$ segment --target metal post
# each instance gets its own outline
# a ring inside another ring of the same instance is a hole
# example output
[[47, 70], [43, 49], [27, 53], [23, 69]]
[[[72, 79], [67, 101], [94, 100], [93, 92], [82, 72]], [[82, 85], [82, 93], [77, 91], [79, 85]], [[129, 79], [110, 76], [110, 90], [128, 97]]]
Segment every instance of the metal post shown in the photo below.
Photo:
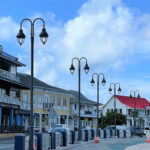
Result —
[[116, 84], [114, 84], [114, 109], [115, 121], [115, 137], [116, 135]]
[[33, 150], [33, 83], [34, 69], [34, 32], [33, 34], [34, 30], [34, 27], [32, 22], [31, 24], [31, 95], [30, 96], [31, 104], [30, 119], [30, 135], [29, 146], [29, 150]]
[[135, 101], [135, 90], [134, 92], [134, 129], [136, 127], [135, 122], [135, 112], [136, 108]]
[[78, 83], [78, 87], [79, 101], [79, 112], [78, 125], [78, 141], [80, 141], [80, 73], [81, 75], [80, 70], [81, 72], [80, 64], [80, 60], [79, 62], [78, 66], [79, 64], [78, 69], [78, 80], [79, 78]]
[[98, 136], [98, 128], [99, 114], [99, 74], [97, 77], [97, 125], [96, 132], [96, 136]]

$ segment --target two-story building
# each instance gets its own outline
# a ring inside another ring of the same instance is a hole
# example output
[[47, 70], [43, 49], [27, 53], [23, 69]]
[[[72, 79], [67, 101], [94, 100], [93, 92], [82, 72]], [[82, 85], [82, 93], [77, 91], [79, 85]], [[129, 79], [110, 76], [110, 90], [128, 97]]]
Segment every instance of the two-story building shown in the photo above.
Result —
[[17, 73], [17, 67], [26, 66], [20, 62], [19, 62], [18, 58], [15, 57], [3, 51], [2, 46], [0, 46], [0, 133], [9, 132], [21, 132], [22, 128], [23, 130], [24, 122], [24, 118], [25, 116], [29, 116], [29, 112], [30, 108], [29, 104], [23, 103], [20, 98], [21, 97], [20, 93], [22, 93], [20, 91], [24, 89], [29, 89], [29, 87], [23, 83], [21, 81]]
[[[116, 95], [116, 106], [117, 112], [121, 113], [125, 115], [126, 115], [127, 119], [126, 125], [128, 126], [126, 127], [133, 126], [134, 122], [133, 117], [131, 113], [132, 110], [134, 110], [134, 97], [130, 98], [132, 97], [124, 96]], [[139, 124], [139, 118], [142, 118], [143, 120], [143, 125], [142, 125], [143, 127], [148, 126], [150, 126], [150, 103], [147, 99], [143, 98], [135, 98], [135, 103], [136, 109], [138, 112], [138, 116], [134, 119], [136, 120], [135, 123], [137, 127]], [[106, 115], [107, 112], [110, 112], [114, 110], [114, 96], [112, 96], [103, 107], [103, 111], [102, 109], [103, 115]]]
[[[53, 86], [51, 86], [43, 82], [36, 78], [35, 77], [33, 81], [34, 87], [33, 105], [34, 109], [34, 130], [37, 131], [47, 131], [52, 125], [51, 126], [52, 122], [54, 124], [58, 123], [59, 124], [68, 124], [69, 120], [70, 106], [70, 97], [67, 91]], [[22, 90], [22, 94], [21, 92], [22, 97], [22, 101], [26, 103], [30, 103], [30, 90]], [[30, 80], [31, 76], [27, 74], [24, 74], [20, 73], [18, 74], [22, 82], [26, 83], [24, 84], [30, 85]], [[52, 108], [53, 108], [55, 112], [56, 112], [58, 117], [57, 118], [54, 116], [52, 114], [50, 119], [51, 123], [49, 125], [49, 114]], [[25, 123], [26, 121], [26, 128], [28, 128], [29, 122], [29, 118], [26, 118]]]
[[[81, 101], [80, 109], [81, 127], [83, 128], [85, 127], [96, 128], [97, 109], [97, 103], [91, 100], [90, 100], [87, 98], [81, 93], [80, 97]], [[78, 92], [76, 91], [69, 91], [70, 95], [70, 113], [69, 124], [72, 129], [78, 129], [78, 125], [79, 103]]]

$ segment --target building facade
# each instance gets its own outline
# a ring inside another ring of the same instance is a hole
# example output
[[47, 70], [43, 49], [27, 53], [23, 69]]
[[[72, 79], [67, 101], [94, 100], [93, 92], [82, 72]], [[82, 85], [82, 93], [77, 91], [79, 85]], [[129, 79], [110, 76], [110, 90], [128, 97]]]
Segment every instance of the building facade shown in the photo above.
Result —
[[[96, 104], [97, 106], [97, 103], [93, 101], [88, 99], [87, 99], [82, 93], [80, 97], [81, 99], [81, 103], [80, 108], [81, 128], [89, 127], [90, 128], [96, 128], [97, 109]], [[71, 129], [73, 129], [77, 130], [78, 128], [78, 121], [79, 107], [78, 96], [78, 92], [76, 91], [69, 91], [70, 95], [70, 110], [69, 125]]]
[[2, 46], [0, 46], [0, 91], [0, 133], [13, 132], [23, 132], [24, 130], [24, 118], [25, 116], [29, 116], [30, 105], [21, 101], [21, 90], [24, 89], [29, 89], [29, 87], [23, 83], [21, 81], [17, 73], [17, 67], [19, 67], [26, 66], [17, 60], [19, 59], [2, 51]]
[[[34, 116], [34, 130], [37, 131], [46, 131], [50, 128], [53, 127], [54, 124], [68, 124], [69, 120], [70, 102], [70, 97], [67, 91], [66, 91], [62, 89], [51, 86], [41, 81], [36, 78], [35, 77], [33, 81], [34, 83], [34, 94], [33, 98]], [[30, 90], [22, 90], [21, 94], [22, 96], [22, 102], [30, 103]], [[23, 82], [29, 85], [30, 85], [30, 75], [24, 74], [19, 74], [19, 76]], [[51, 111], [52, 108], [56, 113], [58, 117], [51, 115], [50, 117], [49, 115]], [[25, 120], [26, 124], [26, 128], [28, 128], [29, 123], [29, 119], [28, 116]]]
[[[134, 125], [134, 122], [133, 117], [131, 113], [132, 110], [134, 110], [134, 98], [133, 98], [126, 96], [122, 96], [116, 95], [116, 108], [118, 113], [122, 113], [122, 114], [126, 115], [127, 119], [126, 126], [129, 127]], [[137, 117], [135, 118], [135, 122], [136, 126], [140, 126], [139, 122], [139, 118], [142, 118], [143, 120], [142, 127], [150, 126], [150, 105], [149, 101], [144, 98], [135, 98], [136, 109], [138, 113]], [[112, 96], [103, 107], [102, 111], [104, 116], [108, 112], [110, 112], [114, 110], [114, 96]]]

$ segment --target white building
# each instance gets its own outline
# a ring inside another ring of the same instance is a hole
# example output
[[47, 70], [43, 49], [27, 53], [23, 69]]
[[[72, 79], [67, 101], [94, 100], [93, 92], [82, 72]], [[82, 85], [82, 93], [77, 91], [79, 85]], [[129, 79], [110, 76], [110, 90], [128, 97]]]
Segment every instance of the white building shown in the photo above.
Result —
[[[132, 115], [131, 117], [131, 112], [134, 108], [134, 97], [122, 96], [116, 95], [116, 106], [117, 112], [121, 113], [127, 116], [127, 121], [126, 123], [127, 127], [132, 126], [133, 126], [134, 122]], [[138, 112], [138, 117], [136, 119], [136, 125], [137, 127], [139, 123], [138, 122], [139, 118], [142, 118], [144, 120], [143, 127], [148, 126], [150, 126], [150, 102], [144, 98], [135, 98], [135, 101], [136, 109]], [[108, 111], [109, 112], [110, 112], [114, 110], [114, 96], [112, 96], [103, 107], [103, 112], [102, 110], [104, 117]]]
[[[96, 108], [97, 103], [91, 100], [90, 100], [87, 98], [81, 93], [80, 97], [81, 101], [80, 108], [80, 114], [81, 128], [87, 127], [91, 128], [95, 128], [96, 126], [97, 110], [97, 106]], [[70, 95], [70, 112], [69, 123], [71, 128], [74, 129], [78, 129], [78, 119], [79, 109], [79, 105], [78, 92], [76, 91], [69, 91]]]

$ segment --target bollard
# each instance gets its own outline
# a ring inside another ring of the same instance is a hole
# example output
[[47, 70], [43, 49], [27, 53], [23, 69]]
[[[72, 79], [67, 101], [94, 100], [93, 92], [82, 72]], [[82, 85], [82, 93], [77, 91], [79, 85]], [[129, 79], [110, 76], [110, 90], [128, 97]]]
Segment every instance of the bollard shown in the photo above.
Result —
[[106, 135], [107, 133], [106, 129], [104, 129], [104, 138], [106, 138]]
[[72, 135], [72, 143], [70, 144], [74, 144], [75, 140], [75, 131], [70, 131]]
[[37, 149], [40, 150], [44, 150], [42, 148], [43, 146], [42, 145], [43, 137], [41, 133], [37, 133], [33, 134], [37, 137]]
[[18, 135], [14, 137], [16, 138], [15, 139], [14, 150], [25, 150], [25, 136], [23, 135]]
[[120, 132], [117, 128], [117, 137], [120, 138]]
[[98, 131], [98, 137], [101, 137], [101, 133], [99, 128]]
[[113, 130], [109, 130], [110, 134], [111, 139], [113, 135]]
[[51, 139], [50, 137], [51, 143], [51, 149], [56, 149], [56, 133], [54, 132], [50, 132]]
[[85, 134], [85, 141], [88, 141], [88, 130], [84, 130]]
[[95, 139], [94, 138], [94, 129], [91, 129], [91, 140]]
[[126, 138], [126, 130], [123, 130], [124, 134], [124, 138]]
[[67, 132], [63, 131], [61, 133], [63, 137], [63, 145], [61, 146], [67, 146]]

